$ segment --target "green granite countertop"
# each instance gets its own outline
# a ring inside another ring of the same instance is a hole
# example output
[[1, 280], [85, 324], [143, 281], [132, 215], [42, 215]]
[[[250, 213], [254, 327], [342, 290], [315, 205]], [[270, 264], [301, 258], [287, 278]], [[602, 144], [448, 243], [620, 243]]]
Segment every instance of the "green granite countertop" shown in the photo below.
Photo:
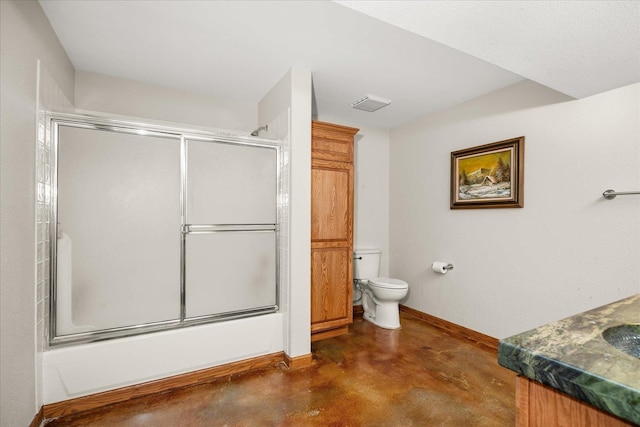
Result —
[[628, 421], [640, 425], [640, 360], [615, 348], [605, 341], [601, 334], [607, 328], [623, 324], [640, 324], [640, 294], [501, 340], [499, 344], [498, 357], [499, 364], [529, 378], [554, 388]]

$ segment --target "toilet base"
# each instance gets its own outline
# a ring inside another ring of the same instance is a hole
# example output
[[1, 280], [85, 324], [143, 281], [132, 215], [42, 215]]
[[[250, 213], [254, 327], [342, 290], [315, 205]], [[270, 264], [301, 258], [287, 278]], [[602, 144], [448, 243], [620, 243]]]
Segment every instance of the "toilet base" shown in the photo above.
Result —
[[397, 329], [401, 328], [398, 302], [388, 302], [376, 303], [371, 300], [370, 290], [368, 290], [363, 293], [363, 301], [366, 297], [368, 299], [367, 303], [363, 303], [364, 311], [363, 318], [379, 327], [387, 329]]

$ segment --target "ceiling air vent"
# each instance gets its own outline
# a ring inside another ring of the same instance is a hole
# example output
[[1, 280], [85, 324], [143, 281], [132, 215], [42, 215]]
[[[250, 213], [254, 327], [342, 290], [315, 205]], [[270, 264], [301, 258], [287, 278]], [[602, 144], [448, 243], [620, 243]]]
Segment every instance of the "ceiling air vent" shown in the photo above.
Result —
[[375, 111], [390, 104], [392, 100], [388, 100], [383, 98], [368, 95], [352, 103], [350, 107], [357, 109], [369, 112]]

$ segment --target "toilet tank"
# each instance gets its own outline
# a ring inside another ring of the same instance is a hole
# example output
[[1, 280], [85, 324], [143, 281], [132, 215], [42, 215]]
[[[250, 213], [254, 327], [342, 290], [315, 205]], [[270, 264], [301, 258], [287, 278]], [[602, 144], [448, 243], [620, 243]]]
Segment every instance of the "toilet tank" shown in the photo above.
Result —
[[378, 277], [379, 272], [380, 258], [381, 251], [377, 249], [356, 249], [354, 252], [354, 280], [366, 280]]

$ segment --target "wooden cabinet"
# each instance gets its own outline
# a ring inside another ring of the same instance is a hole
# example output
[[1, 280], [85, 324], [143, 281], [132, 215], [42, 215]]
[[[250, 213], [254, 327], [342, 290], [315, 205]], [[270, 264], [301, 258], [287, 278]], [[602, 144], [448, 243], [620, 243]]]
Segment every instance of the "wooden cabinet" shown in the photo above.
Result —
[[516, 380], [516, 404], [517, 410], [516, 427], [539, 427], [556, 426], [579, 427], [587, 426], [598, 427], [619, 427], [634, 426], [632, 424], [547, 386], [541, 384], [524, 377], [518, 376]]
[[312, 342], [346, 333], [353, 317], [352, 289], [353, 271], [353, 208], [354, 192], [353, 139], [358, 129], [315, 121], [312, 124], [311, 221], [311, 326]]
[[344, 162], [353, 164], [354, 156], [354, 136], [358, 129], [315, 121], [312, 124], [312, 159], [317, 159], [330, 160]]

